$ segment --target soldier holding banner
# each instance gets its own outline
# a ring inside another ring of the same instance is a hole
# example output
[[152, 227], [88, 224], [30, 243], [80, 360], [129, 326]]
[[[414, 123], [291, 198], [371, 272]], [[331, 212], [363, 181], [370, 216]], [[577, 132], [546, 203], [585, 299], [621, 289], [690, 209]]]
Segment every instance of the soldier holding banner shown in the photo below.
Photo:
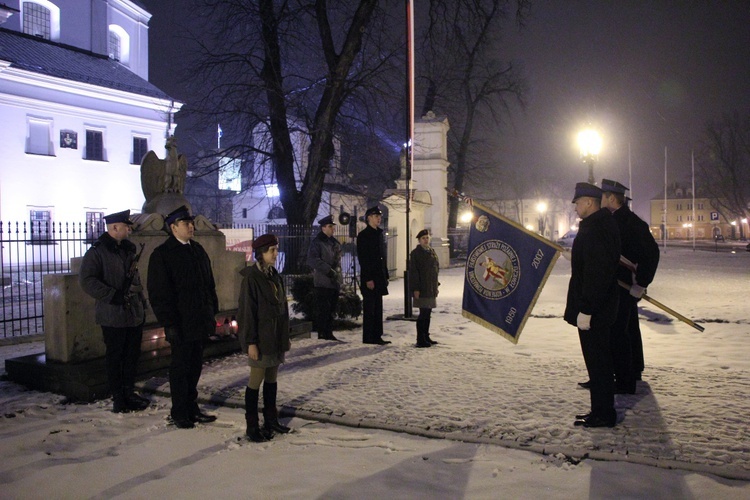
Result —
[[581, 219], [578, 233], [573, 243], [571, 261], [571, 275], [564, 318], [569, 324], [577, 326], [584, 359], [590, 378], [591, 409], [589, 413], [577, 415], [575, 425], [589, 428], [598, 427], [612, 427], [616, 424], [617, 416], [614, 406], [614, 381], [610, 339], [610, 331], [617, 315], [619, 297], [617, 275], [620, 256], [620, 239], [617, 225], [609, 210], [601, 208], [602, 190], [593, 184], [577, 182], [573, 200], [576, 212]]

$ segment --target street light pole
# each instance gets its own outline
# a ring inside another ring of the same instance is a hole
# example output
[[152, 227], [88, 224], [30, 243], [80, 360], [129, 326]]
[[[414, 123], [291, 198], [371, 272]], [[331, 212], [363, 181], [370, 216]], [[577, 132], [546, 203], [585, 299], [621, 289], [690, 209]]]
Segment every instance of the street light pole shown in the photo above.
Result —
[[581, 157], [584, 163], [588, 165], [588, 182], [591, 184], [596, 184], [594, 174], [594, 164], [601, 149], [601, 138], [597, 132], [591, 129], [587, 129], [580, 132], [578, 136], [578, 142], [579, 144]]

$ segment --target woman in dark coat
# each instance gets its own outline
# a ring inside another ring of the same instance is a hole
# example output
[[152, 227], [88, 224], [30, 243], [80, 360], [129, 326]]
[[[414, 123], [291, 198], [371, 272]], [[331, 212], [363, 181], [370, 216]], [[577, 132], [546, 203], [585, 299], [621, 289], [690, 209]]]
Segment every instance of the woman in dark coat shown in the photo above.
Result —
[[[252, 244], [255, 254], [255, 264], [242, 270], [243, 279], [240, 292], [238, 317], [239, 339], [243, 351], [247, 352], [250, 375], [245, 394], [247, 436], [251, 441], [261, 442], [272, 439], [274, 432], [287, 433], [291, 430], [278, 421], [278, 413], [276, 405], [278, 367], [285, 359], [285, 353], [290, 349], [289, 328], [289, 314], [286, 293], [280, 276], [274, 265], [278, 256], [278, 238], [271, 234], [266, 234], [256, 239]], [[263, 405], [264, 425], [262, 430], [259, 425], [258, 404], [261, 383], [263, 383]]]
[[430, 338], [429, 329], [432, 309], [436, 307], [436, 300], [439, 284], [438, 280], [439, 262], [436, 253], [430, 245], [430, 236], [428, 230], [422, 230], [417, 235], [419, 245], [410, 253], [409, 278], [409, 283], [413, 296], [413, 306], [419, 308], [419, 314], [416, 325], [417, 329], [417, 348], [429, 347], [438, 343]]

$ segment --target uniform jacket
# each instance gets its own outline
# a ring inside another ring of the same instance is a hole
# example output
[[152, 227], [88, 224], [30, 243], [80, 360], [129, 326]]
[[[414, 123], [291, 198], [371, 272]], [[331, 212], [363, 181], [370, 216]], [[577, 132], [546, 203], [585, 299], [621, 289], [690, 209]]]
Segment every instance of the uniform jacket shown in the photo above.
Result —
[[618, 286], [616, 278], [620, 253], [620, 239], [617, 224], [608, 209], [603, 208], [580, 221], [578, 233], [573, 243], [571, 259], [571, 275], [564, 318], [569, 324], [577, 326], [577, 313], [591, 315], [591, 329], [612, 325], [616, 317], [619, 299]]
[[435, 252], [432, 248], [426, 249], [419, 245], [410, 252], [409, 273], [409, 286], [411, 292], [420, 291], [420, 299], [413, 299], [413, 303], [414, 307], [429, 307], [434, 308], [436, 304], [436, 298], [438, 294], [438, 285], [439, 262]]
[[161, 325], [165, 327], [174, 327], [178, 329], [178, 341], [193, 341], [204, 340], [215, 331], [215, 316], [218, 311], [218, 301], [210, 259], [201, 245], [192, 240], [187, 244], [183, 244], [171, 235], [165, 242], [154, 250], [149, 261], [147, 286], [152, 309]]
[[364, 290], [370, 291], [366, 286], [367, 281], [374, 281], [375, 285], [374, 292], [378, 292], [382, 295], [388, 295], [388, 273], [386, 259], [386, 247], [382, 229], [378, 228], [376, 229], [368, 225], [357, 235], [357, 255], [360, 266], [361, 280], [360, 287]]
[[[637, 266], [635, 276], [637, 284], [645, 288], [652, 282], [656, 272], [660, 256], [659, 248], [657, 243], [650, 231], [648, 224], [641, 219], [626, 206], [622, 206], [612, 213], [619, 229], [621, 241], [621, 254]], [[632, 284], [633, 273], [621, 265], [618, 271], [618, 278], [627, 284]]]
[[313, 269], [313, 279], [315, 287], [319, 287], [333, 289], [339, 289], [342, 281], [341, 262], [341, 246], [338, 240], [334, 237], [328, 237], [321, 231], [312, 241], [309, 248], [307, 258], [307, 265]]
[[243, 277], [238, 306], [238, 336], [243, 352], [247, 352], [248, 346], [254, 344], [258, 346], [261, 357], [266, 356], [276, 357], [280, 354], [290, 349], [288, 304], [283, 283], [278, 272], [273, 268], [270, 277], [262, 272], [258, 263], [249, 267], [244, 268], [240, 273]]
[[[129, 290], [124, 290], [126, 277], [136, 256], [136, 246], [126, 239], [119, 243], [107, 233], [103, 233], [98, 239], [87, 251], [82, 260], [79, 276], [79, 282], [84, 292], [96, 299], [95, 312], [96, 323], [102, 326], [113, 327], [131, 327], [141, 325], [145, 318], [145, 299], [142, 291], [132, 293], [126, 304], [112, 304], [111, 302], [118, 290], [127, 295]], [[141, 288], [140, 277], [136, 271], [132, 284], [136, 288]]]

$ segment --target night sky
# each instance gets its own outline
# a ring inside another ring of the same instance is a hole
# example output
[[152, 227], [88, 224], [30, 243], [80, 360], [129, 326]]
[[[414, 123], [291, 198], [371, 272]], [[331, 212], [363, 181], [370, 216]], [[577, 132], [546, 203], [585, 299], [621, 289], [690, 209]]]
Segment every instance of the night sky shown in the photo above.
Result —
[[[628, 184], [628, 146], [631, 150], [634, 209], [648, 221], [648, 200], [662, 195], [664, 180], [664, 147], [668, 150], [668, 181], [690, 182], [690, 152], [698, 148], [707, 122], [736, 111], [746, 115], [750, 110], [750, 1], [604, 0], [536, 0], [524, 30], [509, 28], [499, 50], [501, 58], [521, 65], [529, 84], [526, 110], [515, 110], [506, 127], [496, 130], [500, 142], [497, 164], [553, 178], [566, 185], [586, 180], [589, 171], [579, 159], [576, 133], [585, 126], [593, 126], [603, 135], [603, 149], [594, 171], [598, 183], [603, 176]], [[176, 76], [174, 65], [185, 57], [181, 51], [180, 26], [190, 14], [186, 9], [174, 9], [175, 2], [140, 0], [153, 15], [150, 24], [150, 81], [174, 97], [188, 102], [189, 94]]]

